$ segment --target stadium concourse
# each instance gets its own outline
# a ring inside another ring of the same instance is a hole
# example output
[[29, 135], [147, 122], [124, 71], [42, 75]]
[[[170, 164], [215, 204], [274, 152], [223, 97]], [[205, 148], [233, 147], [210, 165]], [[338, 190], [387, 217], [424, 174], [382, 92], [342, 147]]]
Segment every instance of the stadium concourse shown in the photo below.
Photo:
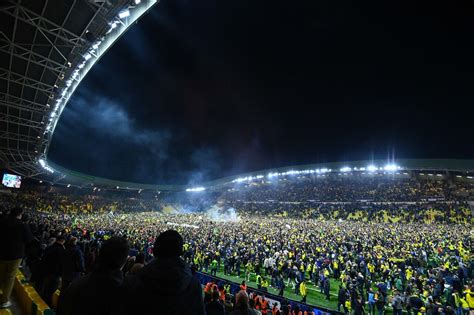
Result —
[[[385, 313], [467, 314], [474, 309], [474, 271], [472, 225], [473, 221], [472, 200], [474, 184], [469, 179], [443, 172], [441, 176], [429, 173], [379, 170], [370, 172], [341, 169], [337, 171], [295, 171], [269, 173], [267, 177], [255, 176], [239, 177], [227, 184], [170, 192], [93, 189], [25, 182], [21, 190], [8, 190], [1, 194], [0, 252], [10, 249], [12, 216], [21, 218], [29, 235], [25, 240], [24, 270], [41, 297], [61, 314], [137, 313], [139, 308], [144, 313], [160, 314], [160, 303], [171, 314], [258, 314], [308, 314], [312, 312]], [[170, 260], [157, 254], [169, 251], [174, 241], [179, 248], [175, 262], [179, 265], [157, 273], [157, 268]], [[201, 280], [202, 292], [191, 294], [185, 285]], [[182, 236], [160, 237], [156, 235], [173, 228]], [[99, 298], [78, 292], [79, 288], [95, 291]], [[125, 251], [122, 262], [114, 265], [111, 261]], [[92, 290], [91, 281], [102, 290]], [[54, 297], [60, 289], [59, 305]]]

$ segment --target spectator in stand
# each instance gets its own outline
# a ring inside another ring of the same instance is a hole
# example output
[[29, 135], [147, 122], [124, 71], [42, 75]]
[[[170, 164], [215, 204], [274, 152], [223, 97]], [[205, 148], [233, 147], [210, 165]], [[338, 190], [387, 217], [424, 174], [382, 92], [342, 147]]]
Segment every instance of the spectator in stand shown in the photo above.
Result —
[[58, 311], [58, 315], [80, 315], [85, 314], [96, 315], [105, 315], [117, 313], [119, 290], [123, 280], [123, 275], [121, 269], [125, 263], [129, 252], [129, 247], [128, 243], [125, 239], [118, 237], [113, 237], [104, 242], [101, 248], [95, 265], [91, 273], [76, 280], [63, 292], [59, 304]]
[[28, 226], [21, 221], [23, 210], [18, 207], [12, 209], [7, 217], [3, 217], [0, 220], [0, 288], [1, 292], [0, 299], [0, 308], [7, 308], [11, 306], [10, 298], [16, 274], [22, 259], [25, 255], [25, 247], [34, 239]]
[[218, 291], [213, 291], [212, 293], [212, 297], [210, 302], [206, 304], [205, 311], [206, 309], [206, 315], [226, 315], [225, 310], [223, 305], [220, 301], [220, 295]]
[[121, 304], [121, 314], [160, 314], [165, 310], [166, 314], [188, 314], [190, 310], [197, 315], [205, 314], [201, 285], [197, 277], [193, 275], [190, 268], [181, 258], [183, 246], [183, 240], [180, 234], [174, 230], [167, 230], [159, 235], [155, 240], [153, 252], [155, 259], [140, 270], [137, 274], [129, 276], [125, 279], [122, 291]]
[[137, 273], [144, 267], [145, 263], [145, 256], [143, 253], [139, 253], [136, 257], [134, 264], [133, 264], [128, 273], [128, 274], [132, 275]]
[[82, 252], [77, 245], [77, 237], [71, 237], [66, 243], [65, 248], [66, 248], [62, 258], [62, 265], [61, 288], [61, 292], [64, 292], [71, 283], [73, 281], [81, 276], [85, 272], [84, 257]]
[[249, 307], [249, 298], [246, 292], [242, 290], [236, 294], [236, 302], [234, 310], [228, 315], [257, 315], [257, 312]]
[[65, 250], [64, 245], [65, 241], [64, 237], [60, 235], [61, 236], [56, 237], [56, 241], [51, 245], [45, 249], [45, 252], [42, 261], [41, 265], [42, 283], [40, 291], [40, 295], [47, 304], [51, 305], [52, 300], [52, 296], [59, 286], [61, 280], [62, 268], [62, 260]]

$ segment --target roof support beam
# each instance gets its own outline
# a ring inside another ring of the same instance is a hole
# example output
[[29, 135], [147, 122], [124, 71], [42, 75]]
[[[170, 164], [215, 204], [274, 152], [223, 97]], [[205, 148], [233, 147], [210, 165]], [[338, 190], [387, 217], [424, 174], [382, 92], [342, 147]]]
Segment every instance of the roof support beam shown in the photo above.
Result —
[[44, 113], [47, 109], [48, 108], [47, 104], [43, 104], [24, 99], [11, 95], [5, 94], [7, 93], [0, 92], [0, 104], [18, 109], [41, 113]]
[[43, 82], [39, 81], [33, 79], [17, 73], [0, 68], [0, 79], [6, 80], [11, 83], [15, 83], [32, 88], [45, 93], [45, 95], [49, 96], [53, 93], [54, 87]]

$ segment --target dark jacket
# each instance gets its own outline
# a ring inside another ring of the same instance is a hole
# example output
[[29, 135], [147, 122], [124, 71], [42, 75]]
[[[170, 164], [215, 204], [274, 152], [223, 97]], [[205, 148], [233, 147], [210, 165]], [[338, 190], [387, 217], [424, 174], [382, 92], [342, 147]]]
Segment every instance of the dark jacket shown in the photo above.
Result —
[[203, 301], [203, 291], [200, 283], [197, 277], [193, 275], [188, 265], [180, 258], [162, 258], [154, 260], [149, 264], [144, 267], [136, 274], [127, 277], [124, 281], [121, 297], [121, 305], [120, 309], [122, 314], [165, 314], [170, 315], [189, 314], [200, 315], [205, 313]]
[[63, 254], [65, 250], [63, 245], [57, 242], [55, 242], [50, 246], [46, 248], [43, 257], [41, 264], [41, 269], [44, 276], [52, 275], [57, 276], [61, 276], [62, 272], [62, 266], [61, 266]]
[[72, 282], [72, 283], [61, 296], [58, 308], [58, 315], [81, 315], [85, 314], [92, 315], [101, 315], [116, 314], [116, 308], [118, 304], [119, 289], [123, 280], [123, 275], [120, 269], [109, 271], [102, 271], [99, 269]]
[[218, 301], [213, 300], [213, 301], [210, 302], [206, 304], [205, 311], [206, 309], [206, 315], [225, 315], [225, 309], [223, 305], [223, 304]]
[[3, 217], [0, 221], [0, 260], [6, 260], [4, 261], [19, 259], [25, 257], [25, 249], [26, 245], [32, 241], [33, 237], [28, 225], [23, 223], [22, 221], [14, 217], [9, 216], [7, 217]]
[[76, 246], [70, 247], [65, 250], [62, 257], [62, 279], [68, 281], [72, 281], [79, 277], [83, 273], [85, 272], [84, 259], [82, 251]]

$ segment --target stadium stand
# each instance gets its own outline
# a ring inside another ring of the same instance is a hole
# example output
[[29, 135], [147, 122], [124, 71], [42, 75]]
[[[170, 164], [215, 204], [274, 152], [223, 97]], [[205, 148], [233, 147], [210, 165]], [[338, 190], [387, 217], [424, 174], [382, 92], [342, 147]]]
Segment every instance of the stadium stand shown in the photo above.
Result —
[[[142, 274], [154, 260], [153, 251], [156, 234], [171, 228], [177, 230], [184, 239], [181, 261], [191, 267], [190, 272], [195, 273], [203, 284], [204, 301], [217, 303], [229, 311], [238, 305], [259, 309], [262, 313], [288, 313], [288, 308], [309, 312], [358, 312], [363, 309], [378, 314], [402, 311], [414, 313], [468, 313], [474, 297], [473, 276], [474, 269], [472, 229], [473, 217], [471, 205], [472, 182], [434, 175], [432, 179], [419, 174], [407, 176], [381, 173], [367, 177], [361, 174], [341, 175], [337, 172], [324, 178], [299, 174], [280, 176], [277, 181], [264, 179], [257, 182], [236, 182], [197, 192], [164, 192], [157, 197], [156, 193], [110, 190], [83, 190], [71, 187], [31, 184], [21, 193], [5, 193], [0, 195], [4, 213], [15, 207], [25, 208], [24, 218], [36, 239], [28, 247], [24, 263], [30, 280], [47, 301], [62, 300], [58, 290], [55, 298], [50, 295], [58, 289], [94, 272], [101, 246], [111, 238], [123, 237], [130, 246], [129, 257], [120, 272], [120, 279]], [[54, 274], [53, 287], [45, 291], [44, 285], [48, 275]], [[250, 300], [240, 295], [241, 285], [250, 293]], [[212, 298], [215, 289], [218, 300]], [[185, 307], [174, 313], [185, 312]]]

